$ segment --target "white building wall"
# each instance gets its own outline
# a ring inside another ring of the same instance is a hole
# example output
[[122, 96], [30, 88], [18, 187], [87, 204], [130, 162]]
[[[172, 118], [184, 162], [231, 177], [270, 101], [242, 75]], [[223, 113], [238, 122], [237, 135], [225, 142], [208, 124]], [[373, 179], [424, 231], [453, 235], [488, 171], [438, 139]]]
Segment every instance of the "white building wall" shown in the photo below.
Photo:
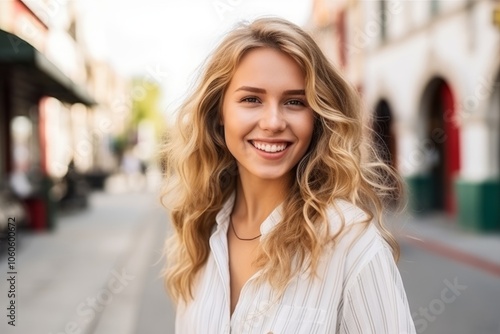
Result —
[[320, 47], [323, 51], [325, 55], [332, 64], [338, 65], [340, 61], [337, 46], [338, 48], [338, 41], [336, 36], [334, 32], [334, 28], [330, 25], [321, 28], [315, 31], [314, 36], [315, 34], [315, 40]]
[[400, 1], [395, 2], [387, 2], [386, 8], [387, 18], [387, 36], [388, 40], [401, 38], [410, 28], [411, 30], [411, 25], [407, 25], [408, 15], [408, 6], [406, 2]]
[[[442, 1], [438, 1], [439, 11], [441, 13], [446, 14], [454, 11], [458, 9], [459, 10], [469, 3], [473, 3], [471, 2], [476, 1], [478, 0], [440, 0]], [[421, 1], [424, 2], [425, 4], [425, 1]]]
[[411, 14], [408, 21], [408, 25], [412, 27], [409, 29], [416, 29], [425, 25], [426, 25], [430, 18], [429, 6], [428, 2], [424, 1], [409, 1], [406, 6], [408, 7]]
[[[364, 74], [364, 53], [359, 50], [349, 48], [349, 44], [357, 30], [355, 27], [359, 27], [363, 21], [363, 17], [361, 12], [362, 4], [358, 1], [353, 1], [346, 12], [346, 41], [347, 45], [346, 60], [347, 65], [345, 69], [346, 77], [349, 81], [358, 87], [362, 87]], [[348, 51], [352, 50], [352, 52]]]
[[[453, 92], [461, 126], [461, 177], [473, 180], [484, 179], [498, 174], [498, 154], [491, 154], [499, 151], [498, 140], [493, 142], [492, 138], [498, 137], [498, 121], [491, 123], [492, 112], [487, 113], [489, 106], [492, 87], [500, 64], [499, 58], [500, 34], [498, 29], [491, 25], [491, 15], [494, 1], [478, 0], [472, 5], [467, 0], [439, 1], [439, 14], [432, 18], [429, 1], [396, 2], [391, 6], [389, 0], [387, 9], [390, 16], [387, 22], [388, 39], [384, 42], [374, 28], [377, 23], [376, 15], [380, 12], [379, 1], [363, 1], [366, 25], [361, 28], [365, 38], [357, 41], [366, 43], [364, 91], [368, 107], [373, 110], [380, 99], [386, 99], [389, 103], [396, 121], [396, 130], [398, 145], [398, 165], [404, 176], [412, 176], [424, 172], [426, 168], [421, 152], [426, 145], [425, 130], [426, 119], [425, 110], [420, 110], [422, 95], [428, 83], [436, 76], [442, 77], [450, 86]], [[473, 11], [465, 10], [470, 5]]]

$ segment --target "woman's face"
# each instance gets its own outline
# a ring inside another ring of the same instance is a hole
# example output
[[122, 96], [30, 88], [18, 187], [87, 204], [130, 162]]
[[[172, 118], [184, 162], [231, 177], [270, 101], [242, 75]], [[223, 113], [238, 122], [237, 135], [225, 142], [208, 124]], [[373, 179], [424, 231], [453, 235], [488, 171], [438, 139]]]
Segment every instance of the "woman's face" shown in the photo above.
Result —
[[234, 74], [223, 99], [222, 118], [226, 144], [229, 150], [236, 160], [241, 177], [253, 177], [269, 180], [285, 179], [289, 177], [292, 169], [305, 154], [310, 144], [313, 131], [314, 119], [314, 113], [307, 103], [305, 95], [305, 79], [304, 74], [296, 62], [289, 56], [277, 50], [270, 48], [256, 48], [244, 55]]

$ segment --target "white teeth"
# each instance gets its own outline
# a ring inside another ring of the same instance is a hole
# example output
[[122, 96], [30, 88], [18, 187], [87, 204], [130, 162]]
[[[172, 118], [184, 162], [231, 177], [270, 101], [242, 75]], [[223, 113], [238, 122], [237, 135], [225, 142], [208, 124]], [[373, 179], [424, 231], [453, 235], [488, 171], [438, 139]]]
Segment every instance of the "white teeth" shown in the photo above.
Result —
[[273, 153], [283, 151], [287, 146], [287, 144], [286, 143], [280, 144], [268, 144], [257, 142], [252, 142], [253, 145], [258, 149], [266, 152]]

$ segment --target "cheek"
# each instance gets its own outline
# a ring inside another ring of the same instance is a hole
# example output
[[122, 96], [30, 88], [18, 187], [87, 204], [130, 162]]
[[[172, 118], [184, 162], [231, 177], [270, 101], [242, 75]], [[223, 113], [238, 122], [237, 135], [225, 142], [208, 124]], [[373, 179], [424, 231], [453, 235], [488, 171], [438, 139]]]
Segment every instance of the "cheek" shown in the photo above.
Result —
[[244, 141], [245, 136], [248, 132], [245, 125], [237, 115], [229, 113], [225, 115], [224, 122], [224, 138], [227, 146], [232, 152], [236, 149], [240, 149]]
[[229, 115], [225, 118], [224, 127], [226, 139], [228, 137], [232, 137], [239, 136], [241, 133], [241, 123], [239, 119], [233, 115]]
[[253, 113], [233, 107], [232, 109], [227, 109], [224, 115], [224, 127], [228, 135], [236, 135], [243, 136], [252, 130], [256, 123], [255, 117]]
[[297, 119], [295, 123], [296, 127], [296, 134], [301, 140], [306, 142], [309, 143], [312, 137], [313, 132], [314, 128], [314, 115], [310, 114], [306, 115], [302, 115], [299, 119]]

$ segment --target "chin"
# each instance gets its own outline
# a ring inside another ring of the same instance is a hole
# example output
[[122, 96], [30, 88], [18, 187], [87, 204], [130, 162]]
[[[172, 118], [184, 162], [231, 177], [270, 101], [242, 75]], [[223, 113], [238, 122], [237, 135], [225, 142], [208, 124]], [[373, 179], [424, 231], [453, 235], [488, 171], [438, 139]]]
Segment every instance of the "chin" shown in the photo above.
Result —
[[254, 173], [255, 177], [260, 178], [258, 179], [266, 180], [270, 181], [283, 179], [287, 177], [288, 177], [290, 172], [260, 172], [258, 173]]

